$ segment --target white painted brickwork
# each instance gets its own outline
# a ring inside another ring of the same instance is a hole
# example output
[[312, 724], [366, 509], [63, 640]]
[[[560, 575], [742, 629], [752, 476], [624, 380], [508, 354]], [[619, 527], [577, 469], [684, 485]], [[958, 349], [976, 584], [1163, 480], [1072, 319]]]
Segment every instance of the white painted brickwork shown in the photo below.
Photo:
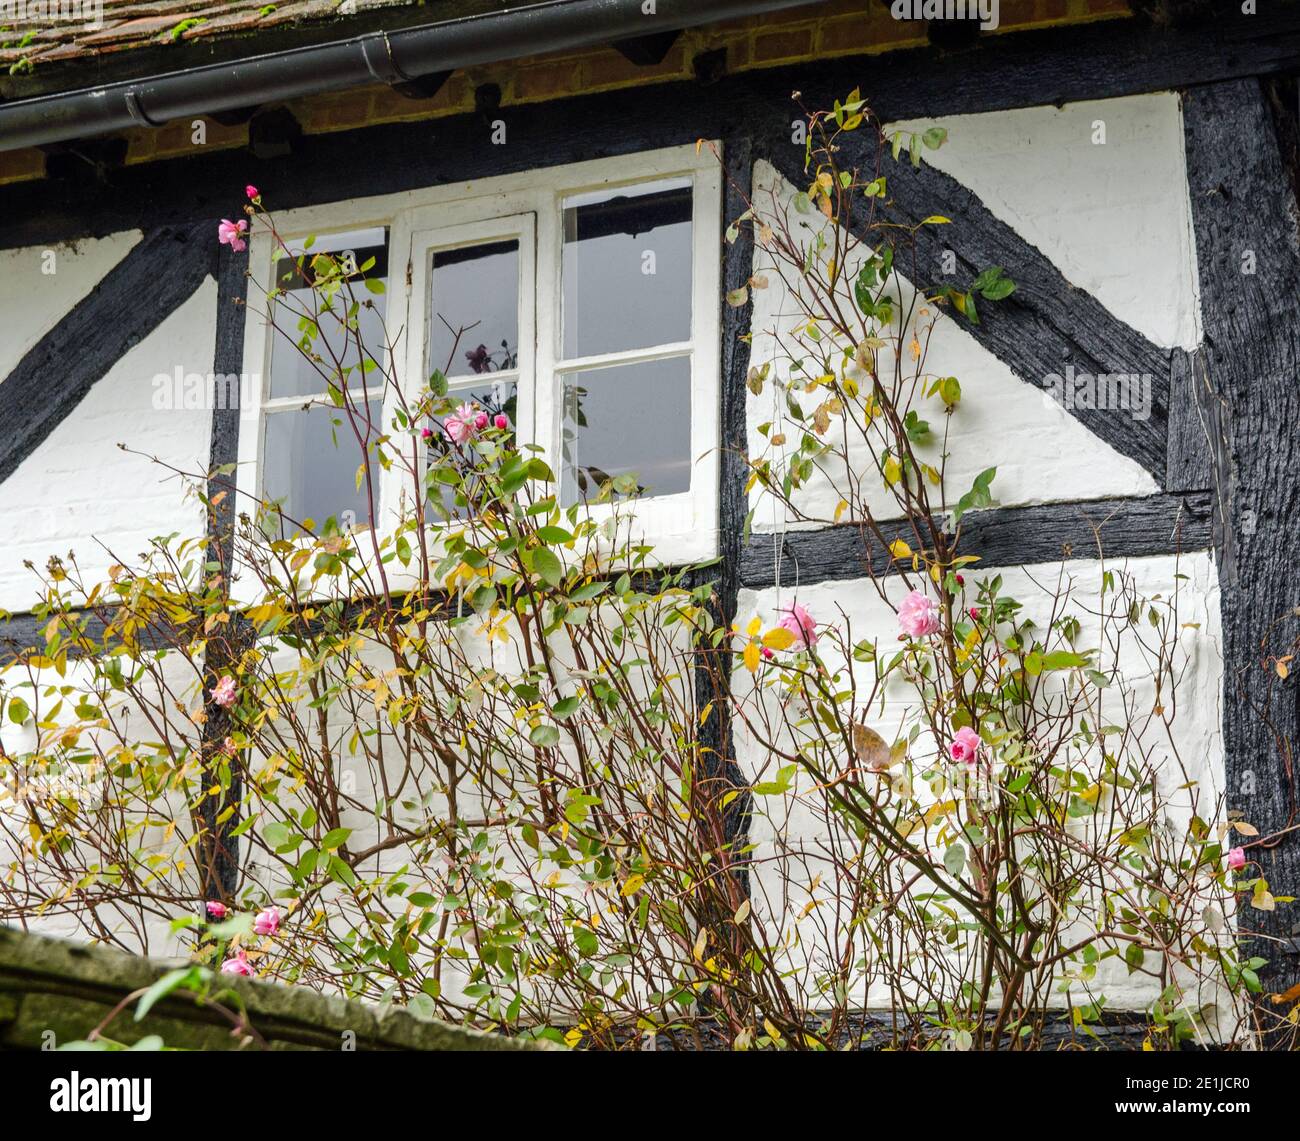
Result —
[[[0, 519], [4, 520], [4, 543], [0, 545], [0, 607], [17, 613], [31, 608], [40, 583], [23, 564], [28, 560], [42, 569], [53, 554], [65, 559], [72, 550], [90, 582], [103, 577], [112, 563], [144, 551], [151, 537], [178, 532], [185, 537], [202, 533], [202, 513], [195, 501], [184, 502], [181, 482], [144, 457], [120, 450], [119, 443], [187, 471], [205, 471], [209, 452], [210, 414], [206, 409], [154, 408], [154, 376], [174, 373], [176, 368], [207, 375], [212, 371], [217, 286], [209, 279], [193, 296], [107, 373], [68, 417], [0, 485]], [[42, 319], [52, 326], [63, 312], [49, 304], [37, 257], [31, 259], [37, 277], [22, 269], [19, 282], [5, 283], [12, 296], [3, 302], [31, 312], [30, 330]], [[93, 287], [95, 278], [81, 279], [79, 290], [71, 287], [72, 268], [64, 264], [51, 287], [65, 310]], [[87, 269], [99, 274], [108, 268], [100, 257]]]

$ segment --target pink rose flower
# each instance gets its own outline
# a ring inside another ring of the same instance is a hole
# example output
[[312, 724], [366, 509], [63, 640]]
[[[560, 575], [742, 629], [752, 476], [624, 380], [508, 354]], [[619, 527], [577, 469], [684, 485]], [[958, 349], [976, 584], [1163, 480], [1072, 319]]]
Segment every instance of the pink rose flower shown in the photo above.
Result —
[[233, 738], [228, 735], [223, 741], [222, 746], [224, 753], [230, 756], [234, 756], [238, 751]]
[[940, 625], [939, 615], [935, 603], [920, 591], [913, 590], [906, 595], [898, 609], [899, 626], [906, 635], [916, 638], [929, 636], [937, 632]]
[[421, 438], [426, 442], [430, 441], [433, 437], [433, 432], [431, 428], [426, 427], [421, 429]]
[[775, 653], [771, 648], [766, 646], [762, 646], [760, 651], [763, 659], [769, 660], [775, 657]]
[[455, 415], [444, 419], [443, 426], [447, 433], [455, 443], [462, 445], [467, 442], [471, 434], [471, 427]]
[[795, 638], [797, 643], [809, 648], [813, 647], [816, 643], [815, 621], [809, 612], [801, 604], [794, 602], [788, 609], [777, 625], [789, 631]]
[[973, 622], [978, 622], [980, 618], [980, 611], [978, 607], [973, 606], [969, 608], [968, 613]]
[[225, 918], [228, 912], [225, 905], [217, 901], [208, 901], [205, 906], [208, 916], [213, 919], [220, 920]]
[[971, 727], [965, 726], [956, 731], [949, 751], [952, 758], [973, 767], [976, 762], [978, 752], [982, 744], [980, 737]]
[[489, 423], [489, 418], [486, 412], [480, 411], [476, 416], [474, 420], [474, 425], [476, 429], [480, 431], [486, 428]]
[[498, 413], [494, 419], [494, 424], [497, 429], [502, 430], [508, 429], [509, 425], [508, 417], [503, 413]]
[[256, 200], [260, 195], [259, 190], [253, 185], [250, 184], [245, 187], [247, 197], [251, 200]]
[[219, 679], [218, 683], [210, 692], [215, 703], [223, 708], [229, 708], [234, 705], [237, 699], [237, 692], [234, 680], [231, 676], [225, 675]]
[[964, 586], [965, 581], [963, 576], [959, 573], [954, 576], [956, 584], [959, 586]]
[[1227, 862], [1230, 870], [1240, 870], [1245, 867], [1247, 861], [1243, 847], [1239, 846], [1230, 849]]
[[223, 218], [219, 226], [219, 244], [229, 244], [234, 252], [242, 252], [246, 247], [246, 242], [241, 239], [247, 228], [247, 223], [244, 219], [235, 223]]
[[[467, 443], [474, 433], [487, 423], [486, 414], [482, 413], [471, 404], [467, 402], [459, 406], [453, 415], [444, 420], [444, 428], [452, 439], [461, 446]], [[482, 424], [478, 423], [481, 416]]]
[[236, 955], [224, 961], [220, 969], [221, 973], [229, 974], [247, 977], [252, 977], [254, 973], [253, 967], [247, 960], [245, 951], [240, 949]]
[[254, 920], [253, 927], [254, 932], [261, 936], [273, 936], [277, 933], [280, 923], [280, 915], [276, 907], [270, 907], [258, 913]]

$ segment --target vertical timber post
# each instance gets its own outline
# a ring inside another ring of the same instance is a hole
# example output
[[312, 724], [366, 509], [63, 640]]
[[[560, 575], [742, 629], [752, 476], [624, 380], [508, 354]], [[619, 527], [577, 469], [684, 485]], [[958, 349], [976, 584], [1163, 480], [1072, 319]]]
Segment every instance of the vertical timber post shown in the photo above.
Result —
[[[1300, 449], [1295, 446], [1295, 425], [1300, 419], [1300, 252], [1294, 203], [1261, 81], [1249, 78], [1189, 89], [1182, 96], [1189, 190], [1197, 253], [1205, 343], [1196, 358], [1197, 403], [1203, 410], [1215, 497], [1225, 657], [1223, 724], [1229, 816], [1257, 827], [1260, 837], [1237, 834], [1228, 843], [1245, 845], [1248, 864], [1241, 878], [1264, 877], [1273, 896], [1300, 894], [1300, 833], [1291, 830], [1297, 825], [1295, 751], [1300, 732], [1295, 675], [1277, 669], [1278, 659], [1300, 646]], [[1265, 994], [1283, 992], [1300, 981], [1300, 909], [1279, 902], [1272, 911], [1252, 907], [1250, 893], [1241, 893], [1237, 917], [1244, 955], [1268, 959], [1261, 973]], [[1287, 1012], [1265, 999], [1257, 1007], [1268, 1045], [1284, 1045], [1277, 1017]]]
[[[218, 773], [221, 762], [230, 764], [230, 781], [220, 796], [205, 796], [201, 806], [206, 839], [201, 848], [203, 888], [206, 900], [230, 900], [236, 892], [238, 878], [238, 840], [230, 834], [239, 822], [235, 811], [243, 793], [238, 757], [225, 757], [223, 744], [231, 729], [230, 713], [213, 702], [209, 688], [239, 660], [248, 637], [242, 616], [230, 606], [229, 591], [234, 552], [234, 528], [236, 520], [236, 470], [243, 391], [242, 371], [247, 285], [248, 253], [222, 248], [219, 263], [209, 466], [207, 577], [220, 576], [218, 591], [223, 601], [226, 620], [215, 627], [208, 638], [204, 663], [204, 722], [201, 737], [205, 773]], [[217, 782], [205, 780], [206, 788]]]

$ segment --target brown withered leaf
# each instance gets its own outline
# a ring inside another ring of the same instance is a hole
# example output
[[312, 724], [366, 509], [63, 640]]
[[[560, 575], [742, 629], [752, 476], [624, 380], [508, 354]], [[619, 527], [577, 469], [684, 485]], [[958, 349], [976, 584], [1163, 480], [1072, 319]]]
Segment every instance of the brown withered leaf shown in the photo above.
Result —
[[858, 761], [871, 771], [878, 773], [887, 771], [892, 761], [892, 752], [890, 747], [879, 734], [869, 727], [855, 722], [852, 727], [853, 748]]

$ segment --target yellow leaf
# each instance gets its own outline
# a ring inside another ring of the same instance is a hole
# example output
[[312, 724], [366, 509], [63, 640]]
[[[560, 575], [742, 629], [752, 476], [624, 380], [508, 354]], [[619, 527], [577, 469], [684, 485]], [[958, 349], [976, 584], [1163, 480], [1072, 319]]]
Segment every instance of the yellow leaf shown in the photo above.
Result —
[[1294, 1002], [1300, 1000], [1300, 984], [1296, 984], [1283, 993], [1271, 995], [1271, 1001], [1275, 1004], [1282, 1004], [1288, 1002]]
[[761, 648], [757, 642], [751, 641], [746, 646], [743, 655], [744, 664], [747, 670], [752, 673], [756, 672], [761, 660]]
[[749, 917], [751, 910], [751, 905], [749, 900], [745, 900], [736, 911], [734, 917], [734, 922], [738, 925], [742, 924]]
[[926, 825], [931, 825], [941, 817], [957, 810], [957, 804], [955, 800], [948, 800], [934, 804], [925, 814], [924, 818]]
[[894, 457], [891, 456], [886, 459], [884, 466], [884, 475], [887, 485], [892, 486], [898, 483], [901, 479], [902, 471], [901, 467], [898, 462]]
[[766, 633], [762, 640], [763, 645], [775, 651], [782, 651], [788, 649], [794, 644], [795, 636], [791, 631], [783, 627], [776, 627]]
[[906, 558], [911, 556], [913, 552], [908, 543], [901, 539], [896, 539], [888, 547], [893, 558], [898, 559]]
[[751, 637], [757, 635], [760, 631], [762, 627], [761, 619], [755, 616], [749, 623], [745, 632]]
[[838, 523], [843, 513], [850, 506], [847, 500], [841, 499], [837, 505], [834, 514], [834, 522]]
[[629, 897], [637, 892], [644, 885], [645, 877], [640, 874], [634, 874], [627, 879], [621, 890], [622, 897]]

